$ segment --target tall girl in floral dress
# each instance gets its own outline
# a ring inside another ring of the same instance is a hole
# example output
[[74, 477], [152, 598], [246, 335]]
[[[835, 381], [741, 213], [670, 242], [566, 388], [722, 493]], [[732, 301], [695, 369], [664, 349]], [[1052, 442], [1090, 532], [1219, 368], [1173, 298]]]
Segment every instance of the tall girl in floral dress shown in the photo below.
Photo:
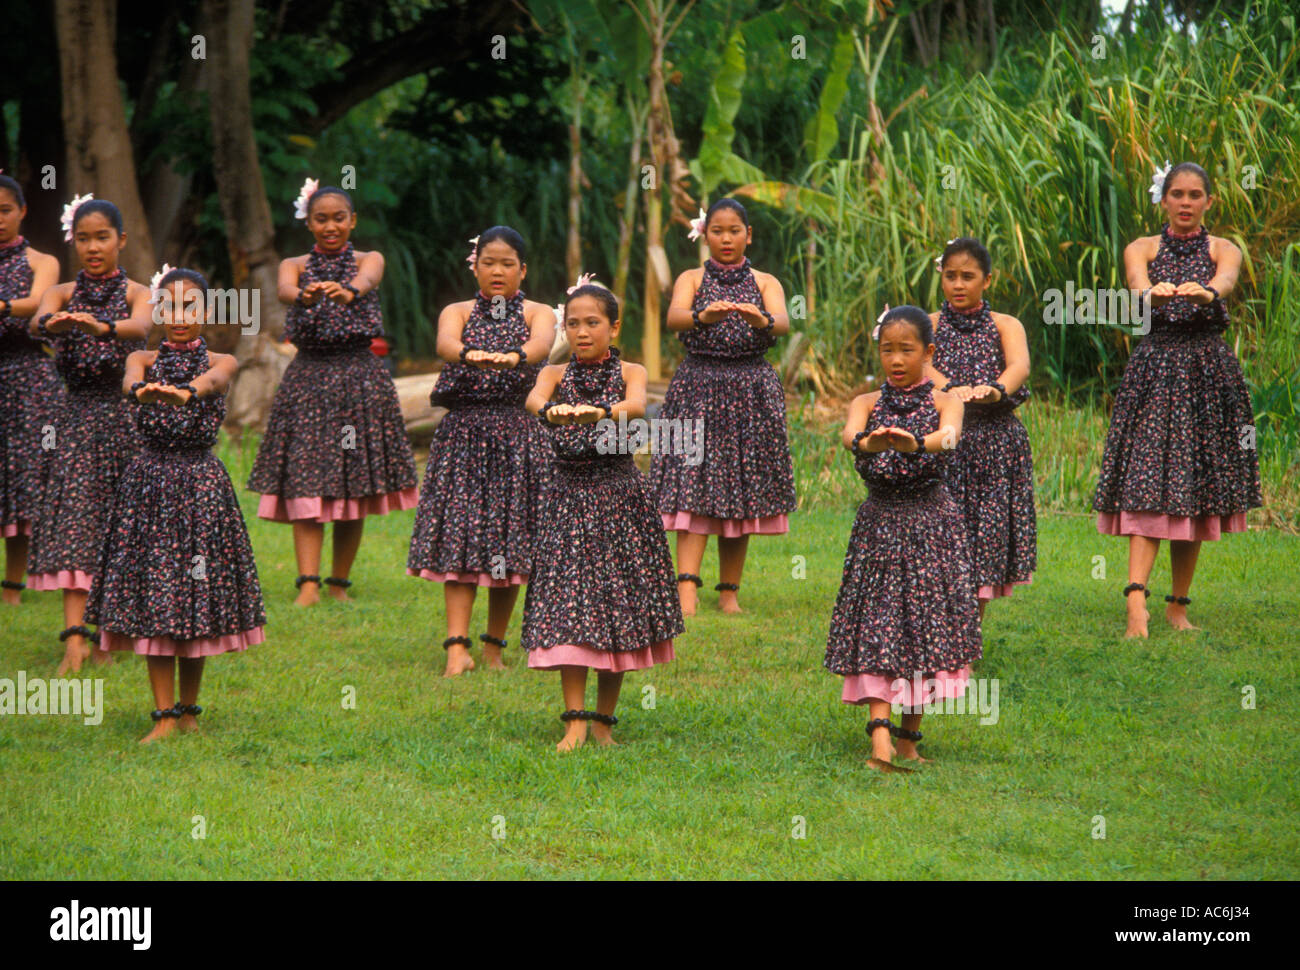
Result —
[[1170, 542], [1171, 591], [1165, 595], [1167, 620], [1176, 629], [1193, 629], [1186, 609], [1201, 542], [1246, 529], [1246, 511], [1262, 504], [1252, 407], [1239, 362], [1223, 338], [1229, 319], [1224, 300], [1236, 285], [1242, 252], [1228, 240], [1210, 235], [1201, 222], [1213, 202], [1209, 177], [1201, 167], [1187, 161], [1174, 167], [1152, 187], [1168, 219], [1158, 236], [1142, 237], [1129, 244], [1124, 253], [1129, 285], [1150, 305], [1150, 330], [1130, 357], [1116, 396], [1093, 505], [1101, 533], [1129, 536], [1126, 637], [1148, 636], [1147, 581], [1162, 539]]
[[29, 331], [30, 321], [45, 291], [57, 282], [58, 264], [56, 257], [32, 249], [19, 231], [27, 210], [21, 186], [11, 177], [0, 174], [0, 532], [5, 542], [5, 576], [0, 585], [0, 602], [18, 606], [27, 568], [31, 524], [40, 503], [41, 442], [46, 428], [52, 428], [64, 399], [64, 390], [53, 360]]
[[[207, 281], [194, 270], [172, 269], [159, 278], [157, 295], [167, 336], [156, 351], [137, 351], [127, 359], [122, 390], [137, 407], [143, 450], [121, 476], [87, 607], [87, 620], [98, 624], [100, 649], [130, 651], [146, 657], [154, 702], [154, 727], [142, 742], [197, 728], [199, 690], [206, 658], [262, 642], [266, 618], [252, 550], [234, 489], [223, 463], [211, 452], [226, 411], [224, 395], [238, 367], [234, 356], [209, 352], [200, 333], [208, 292]], [[179, 701], [175, 696], [179, 666]]]
[[48, 435], [41, 442], [40, 504], [33, 522], [28, 585], [34, 590], [62, 590], [63, 598], [65, 655], [58, 672], [78, 671], [90, 652], [91, 629], [83, 625], [86, 597], [96, 571], [118, 480], [139, 449], [133, 413], [120, 393], [127, 355], [143, 348], [151, 323], [150, 289], [127, 278], [117, 261], [127, 239], [119, 209], [110, 202], [85, 196], [64, 208], [65, 239], [73, 242], [82, 267], [74, 282], [54, 285], [45, 292], [31, 324], [32, 334], [53, 344], [56, 366], [66, 386], [66, 398]]
[[763, 356], [790, 327], [782, 287], [774, 276], [754, 270], [744, 252], [753, 239], [744, 206], [732, 198], [715, 201], [696, 230], [703, 233], [711, 255], [702, 268], [686, 271], [676, 280], [666, 326], [677, 334], [688, 353], [670, 383], [659, 418], [703, 423], [703, 459], [691, 464], [683, 454], [653, 454], [650, 479], [665, 529], [677, 532], [678, 589], [684, 615], [694, 615], [700, 569], [709, 535], [718, 536], [720, 582], [715, 586], [723, 612], [740, 613], [737, 596], [750, 536], [788, 532], [787, 515], [795, 509], [794, 480], [787, 439], [784, 391], [778, 374]]
[[[824, 666], [844, 678], [841, 699], [846, 703], [869, 706], [868, 734], [873, 748], [868, 766], [883, 771], [908, 771], [892, 763], [895, 754], [906, 760], [925, 761], [916, 750], [924, 705], [965, 693], [972, 663], [982, 656], [982, 638], [962, 511], [945, 488], [943, 467], [962, 431], [963, 405], [958, 395], [937, 391], [924, 370], [933, 348], [930, 318], [921, 308], [901, 305], [883, 315], [878, 341], [886, 381], [880, 389], [853, 399], [841, 440], [854, 453], [856, 469], [868, 486], [868, 496], [858, 509], [845, 558], [841, 582], [832, 615]], [[899, 726], [888, 717], [895, 703], [904, 709]]]
[[945, 301], [939, 312], [931, 315], [936, 348], [927, 375], [939, 389], [955, 394], [965, 405], [963, 434], [945, 471], [948, 490], [963, 511], [981, 617], [988, 600], [1009, 595], [1015, 586], [1029, 583], [1036, 565], [1036, 517], [1034, 503], [1032, 455], [1027, 433], [1014, 411], [1028, 397], [1029, 353], [1024, 327], [1014, 316], [993, 312], [983, 294], [991, 281], [991, 256], [977, 239], [962, 237], [949, 242], [939, 260]]
[[469, 626], [478, 587], [488, 588], [487, 632], [480, 636], [489, 668], [504, 669], [501, 653], [521, 584], [528, 582], [540, 506], [550, 477], [550, 451], [541, 429], [523, 407], [555, 340], [555, 313], [549, 306], [526, 299], [520, 287], [527, 273], [524, 239], [513, 229], [498, 225], [476, 237], [470, 263], [480, 289], [475, 299], [447, 305], [438, 320], [437, 351], [446, 363], [431, 395], [431, 402], [449, 409], [438, 425], [430, 450], [407, 562], [407, 574], [443, 584], [447, 621], [445, 676], [456, 676], [476, 666], [470, 654]]
[[288, 307], [285, 336], [299, 349], [277, 390], [247, 488], [261, 494], [258, 517], [292, 523], [298, 571], [296, 605], [309, 606], [319, 602], [320, 570], [325, 523], [333, 523], [332, 574], [324, 579], [335, 599], [348, 600], [349, 575], [362, 539], [365, 518], [413, 507], [418, 499], [415, 466], [393, 381], [370, 348], [372, 340], [384, 334], [378, 291], [385, 270], [382, 252], [356, 250], [350, 240], [357, 217], [350, 197], [344, 190], [307, 181], [296, 204], [296, 214], [305, 220], [316, 241], [310, 253], [281, 261], [278, 296]]
[[[629, 448], [619, 448], [614, 421], [641, 419], [645, 410], [646, 369], [624, 361], [610, 343], [620, 326], [615, 296], [602, 286], [587, 283], [572, 290], [565, 305], [565, 329], [573, 355], [568, 364], [544, 367], [528, 400], [528, 410], [543, 417], [556, 457], [538, 534], [524, 611], [523, 644], [531, 668], [560, 670], [566, 732], [556, 748], [569, 751], [585, 743], [589, 721], [598, 743], [609, 746], [624, 673], [674, 660], [672, 638], [685, 631], [673, 577], [672, 562], [663, 528]], [[585, 710], [585, 689], [589, 668], [597, 671], [598, 689], [595, 710]]]

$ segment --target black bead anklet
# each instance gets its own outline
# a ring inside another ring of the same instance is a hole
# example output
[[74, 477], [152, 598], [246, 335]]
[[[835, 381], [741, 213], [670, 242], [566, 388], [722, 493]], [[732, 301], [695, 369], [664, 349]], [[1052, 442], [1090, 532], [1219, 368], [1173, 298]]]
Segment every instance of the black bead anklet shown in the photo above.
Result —
[[21, 582], [17, 582], [6, 580], [0, 581], [0, 588], [17, 591], [21, 591], [26, 589], [26, 584]]
[[679, 573], [677, 576], [677, 582], [690, 581], [694, 583], [697, 587], [701, 587], [704, 584], [702, 578], [698, 575], [686, 573]]
[[202, 707], [196, 704], [192, 705], [178, 704], [173, 708], [178, 712], [178, 716], [182, 715], [197, 716], [203, 712]]
[[318, 575], [299, 575], [295, 581], [295, 587], [300, 588], [306, 583], [311, 582], [316, 584], [319, 586], [321, 583], [321, 577]]
[[1123, 594], [1127, 597], [1131, 592], [1139, 590], [1143, 591], [1145, 597], [1150, 597], [1150, 592], [1142, 583], [1131, 583], [1124, 588]]
[[897, 726], [891, 725], [890, 730], [892, 735], [903, 740], [914, 742], [920, 742], [923, 738], [923, 734], [919, 731], [913, 731]]
[[181, 712], [178, 705], [165, 709], [156, 709], [151, 712], [151, 717], [153, 721], [157, 722], [165, 718], [180, 718]]
[[715, 591], [738, 591], [739, 585], [732, 583], [722, 583], [720, 582], [714, 586]]
[[64, 642], [72, 636], [79, 635], [88, 638], [95, 638], [95, 633], [86, 626], [83, 625], [79, 626], [73, 626], [67, 628], [59, 634], [59, 640]]
[[479, 636], [479, 638], [482, 642], [494, 645], [504, 650], [508, 645], [508, 641], [503, 638], [497, 638], [485, 633]]
[[895, 727], [890, 719], [886, 718], [880, 718], [869, 721], [866, 729], [869, 737], [878, 727], [884, 727], [888, 729], [892, 735]]
[[1169, 603], [1175, 603], [1186, 606], [1191, 602], [1190, 597], [1183, 596], [1165, 595], [1165, 601]]
[[348, 579], [339, 578], [330, 576], [324, 579], [325, 584], [345, 589], [351, 587], [352, 583], [353, 582]]
[[447, 638], [442, 645], [443, 649], [447, 649], [452, 645], [458, 643], [464, 645], [467, 650], [472, 646], [472, 642], [468, 636], [453, 636]]
[[584, 710], [567, 710], [559, 716], [562, 721], [567, 722], [574, 720], [596, 721], [607, 726], [615, 726], [618, 722], [618, 718], [613, 715], [606, 715], [596, 711]]

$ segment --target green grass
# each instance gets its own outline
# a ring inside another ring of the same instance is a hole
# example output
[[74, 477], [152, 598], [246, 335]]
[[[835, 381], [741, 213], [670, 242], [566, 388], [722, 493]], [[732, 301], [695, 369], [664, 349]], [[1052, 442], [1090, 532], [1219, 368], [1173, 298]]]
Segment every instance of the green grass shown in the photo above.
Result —
[[[511, 624], [508, 672], [441, 680], [442, 602], [439, 587], [402, 575], [413, 512], [371, 520], [354, 575], [356, 603], [295, 611], [290, 529], [254, 519], [255, 496], [241, 494], [268, 601], [268, 642], [209, 662], [202, 696], [204, 733], [141, 748], [152, 704], [142, 659], [126, 658], [104, 672], [106, 716], [97, 728], [70, 717], [6, 717], [0, 728], [0, 878], [155, 878], [170, 871], [201, 878], [777, 878], [1280, 879], [1300, 876], [1293, 713], [1300, 700], [1295, 632], [1300, 544], [1279, 532], [1254, 532], [1206, 545], [1193, 591], [1193, 616], [1208, 632], [1176, 635], [1158, 618], [1146, 643], [1121, 641], [1125, 545], [1097, 534], [1087, 516], [1045, 515], [1040, 519], [1039, 570], [1032, 586], [990, 607], [979, 675], [999, 682], [999, 721], [982, 727], [975, 715], [929, 715], [923, 749], [936, 761], [914, 776], [883, 777], [864, 767], [866, 712], [839, 703], [840, 679], [820, 667], [853, 507], [798, 512], [789, 535], [753, 541], [742, 593], [748, 614], [724, 620], [707, 591], [671, 665], [627, 676], [617, 732], [623, 747], [558, 756], [559, 676], [525, 669], [517, 645], [522, 609]], [[0, 675], [52, 676], [60, 652], [58, 596], [26, 593], [23, 608], [4, 612]], [[1169, 586], [1166, 557], [1150, 583], [1159, 595]], [[1242, 710], [1242, 686], [1256, 689], [1257, 709]], [[806, 579], [791, 579], [795, 556], [806, 557]], [[1097, 555], [1106, 557], [1106, 581], [1091, 578]], [[482, 633], [485, 602], [480, 598], [471, 633]], [[717, 576], [712, 549], [703, 571], [710, 587]], [[1105, 816], [1106, 838], [1092, 838], [1095, 815]], [[794, 816], [806, 819], [806, 838], [792, 838]], [[191, 837], [196, 814], [206, 821], [206, 839]], [[340, 703], [347, 686], [357, 691], [354, 711]], [[647, 687], [656, 693], [653, 710], [640, 705]]]

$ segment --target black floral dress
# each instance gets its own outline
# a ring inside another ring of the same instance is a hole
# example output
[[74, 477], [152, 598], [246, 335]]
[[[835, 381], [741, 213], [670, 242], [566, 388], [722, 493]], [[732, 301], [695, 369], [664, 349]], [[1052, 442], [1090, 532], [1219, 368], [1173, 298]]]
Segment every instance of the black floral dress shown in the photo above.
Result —
[[[29, 534], [40, 500], [41, 441], [46, 429], [53, 427], [64, 402], [64, 390], [52, 358], [45, 352], [40, 342], [29, 336], [29, 318], [7, 315], [0, 319], [0, 537], [9, 538]], [[30, 297], [34, 273], [27, 258], [27, 241], [19, 236], [12, 245], [0, 247], [0, 299], [11, 301]]]
[[[431, 395], [431, 403], [450, 408], [438, 425], [430, 450], [408, 557], [407, 573], [433, 581], [452, 581], [487, 586], [502, 586], [527, 582], [532, 569], [533, 549], [542, 500], [550, 479], [551, 453], [543, 428], [523, 407], [540, 371], [540, 365], [523, 363], [512, 369], [492, 370], [457, 361], [445, 365]], [[467, 348], [501, 353], [520, 348], [529, 339], [530, 329], [524, 315], [524, 293], [518, 292], [500, 304], [479, 293], [464, 328], [461, 339]]]
[[[178, 406], [161, 403], [135, 404], [143, 449], [121, 477], [94, 581], [87, 601], [86, 622], [99, 624], [99, 649], [130, 650], [138, 654], [194, 658], [241, 650], [264, 640], [265, 612], [253, 554], [233, 485], [222, 462], [211, 452], [227, 409], [224, 395], [213, 395]], [[200, 338], [182, 346], [164, 341], [143, 380], [180, 386], [191, 382], [211, 367], [205, 342]]]
[[[29, 587], [40, 590], [69, 589], [88, 590], [96, 569], [118, 481], [140, 448], [133, 413], [121, 392], [127, 356], [145, 346], [144, 340], [122, 340], [110, 335], [93, 337], [75, 329], [51, 337], [56, 367], [66, 386], [66, 397], [52, 428], [41, 437], [41, 502], [33, 523], [29, 563]], [[65, 311], [89, 313], [102, 322], [128, 319], [128, 279], [121, 269], [99, 279], [80, 270]]]
[[[904, 454], [891, 449], [877, 453], [859, 452], [854, 467], [868, 486], [868, 497], [859, 507], [848, 545], [841, 582], [832, 614], [824, 667], [844, 677], [842, 701], [858, 704], [874, 699], [912, 707], [965, 692], [970, 664], [982, 656], [981, 629], [962, 513], [943, 482], [947, 453]], [[896, 425], [919, 437], [934, 432], [940, 425], [930, 380], [902, 390], [886, 383], [868, 419], [866, 430]]]
[[[526, 594], [522, 638], [530, 667], [547, 669], [572, 665], [614, 671], [640, 669], [673, 660], [672, 638], [685, 632], [666, 535], [631, 453], [619, 453], [614, 422], [581, 425], [547, 425], [555, 455], [552, 485], [547, 494], [534, 555], [534, 569]], [[605, 406], [624, 400], [626, 389], [619, 352], [613, 348], [604, 360], [587, 363], [571, 358], [554, 396], [557, 403]]]
[[[1014, 585], [1029, 583], [1036, 565], [1036, 525], [1032, 456], [1027, 433], [1014, 410], [1030, 396], [1025, 384], [1013, 394], [993, 404], [969, 403], [965, 405], [961, 438], [945, 473], [949, 492], [963, 510], [977, 593], [981, 601], [1011, 594]], [[935, 329], [933, 366], [955, 385], [974, 386], [998, 379], [1007, 367], [1000, 337], [986, 300], [973, 313], [958, 312], [945, 300]]]
[[[262, 442], [247, 486], [262, 495], [257, 516], [268, 520], [325, 522], [358, 519], [413, 507], [417, 498], [415, 465], [393, 380], [370, 348], [371, 340], [384, 334], [378, 294], [374, 289], [346, 306], [324, 297], [312, 306], [291, 305], [286, 317], [286, 337], [299, 349], [276, 391]], [[351, 282], [358, 270], [351, 242], [333, 255], [314, 246], [298, 279], [302, 288], [315, 281]]]
[[[1177, 540], [1216, 540], [1225, 532], [1245, 531], [1247, 511], [1262, 504], [1258, 455], [1254, 440], [1253, 410], [1239, 362], [1222, 336], [1230, 320], [1222, 299], [1202, 306], [1179, 296], [1151, 310], [1150, 330], [1130, 357], [1117, 393], [1093, 504], [1099, 532]], [[1151, 283], [1209, 282], [1216, 273], [1206, 228], [1187, 238], [1172, 235], [1167, 224], [1162, 229], [1158, 253], [1148, 266]]]
[[[756, 330], [737, 312], [719, 321], [677, 334], [688, 353], [671, 380], [659, 418], [703, 423], [703, 460], [693, 463], [684, 455], [654, 453], [651, 462], [650, 482], [665, 529], [734, 537], [746, 534], [776, 534], [788, 532], [787, 516], [796, 506], [792, 465], [788, 447], [784, 390], [775, 368], [763, 358], [777, 338]], [[765, 307], [748, 258], [732, 267], [708, 259], [692, 305], [696, 311], [719, 299]]]

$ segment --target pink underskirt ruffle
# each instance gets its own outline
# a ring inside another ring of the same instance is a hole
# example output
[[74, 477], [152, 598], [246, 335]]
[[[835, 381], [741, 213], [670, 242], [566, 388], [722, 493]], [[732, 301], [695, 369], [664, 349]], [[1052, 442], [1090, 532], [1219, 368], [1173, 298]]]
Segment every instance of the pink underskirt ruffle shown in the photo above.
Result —
[[986, 601], [1011, 595], [1015, 586], [1031, 584], [1032, 578], [1032, 572], [1027, 580], [1018, 580], [1008, 584], [992, 585], [981, 585], [977, 592], [977, 600]]
[[891, 677], [875, 674], [845, 675], [841, 700], [850, 704], [864, 704], [871, 700], [884, 701], [904, 707], [918, 707], [945, 699], [959, 697], [965, 693], [972, 669], [968, 665], [957, 671], [942, 671], [922, 676], [919, 683], [911, 678]]
[[5, 523], [0, 529], [0, 535], [6, 539], [19, 537], [19, 535], [26, 536], [30, 536], [31, 532], [31, 524], [29, 520], [19, 520], [15, 522]]
[[456, 572], [437, 572], [427, 569], [417, 571], [407, 568], [406, 575], [415, 576], [434, 582], [456, 582], [497, 588], [528, 583], [528, 575], [510, 571], [505, 579], [496, 578], [487, 572], [460, 571]]
[[93, 575], [77, 570], [61, 570], [54, 573], [39, 573], [29, 574], [27, 581], [28, 588], [35, 591], [78, 590], [88, 592], [92, 583]]
[[1247, 516], [1244, 511], [1225, 515], [1183, 516], [1172, 516], [1155, 512], [1133, 512], [1121, 511], [1117, 513], [1097, 513], [1097, 527], [1100, 533], [1111, 535], [1135, 535], [1149, 538], [1180, 541], [1214, 541], [1220, 539], [1222, 533], [1247, 532]]
[[282, 522], [307, 520], [317, 523], [357, 520], [374, 515], [382, 515], [415, 507], [418, 503], [418, 486], [399, 491], [357, 499], [310, 497], [284, 499], [276, 495], [264, 494], [259, 502], [257, 513], [259, 518]]
[[99, 650], [131, 651], [139, 655], [176, 657], [188, 659], [194, 659], [245, 650], [250, 646], [264, 642], [263, 627], [258, 627], [244, 632], [216, 637], [178, 641], [168, 636], [139, 638], [107, 630], [100, 630]]
[[734, 538], [750, 534], [786, 534], [789, 530], [786, 514], [745, 519], [724, 519], [681, 511], [671, 514], [660, 514], [665, 531], [682, 531], [696, 534], [717, 535], [728, 538]]
[[657, 664], [663, 664], [676, 659], [671, 640], [664, 640], [639, 650], [620, 652], [598, 650], [587, 645], [560, 644], [544, 649], [536, 649], [528, 651], [528, 667], [536, 669], [552, 669], [564, 666], [581, 666], [609, 672], [619, 672], [649, 668]]

